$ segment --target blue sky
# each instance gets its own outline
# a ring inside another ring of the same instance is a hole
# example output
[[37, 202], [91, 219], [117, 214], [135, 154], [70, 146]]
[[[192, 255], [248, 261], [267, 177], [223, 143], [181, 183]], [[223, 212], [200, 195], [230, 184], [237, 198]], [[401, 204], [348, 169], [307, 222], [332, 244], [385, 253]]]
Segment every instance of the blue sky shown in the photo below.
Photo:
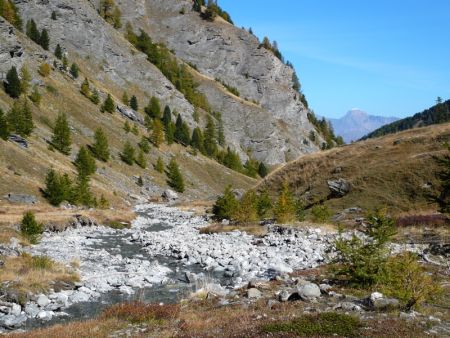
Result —
[[433, 105], [437, 96], [450, 99], [450, 0], [444, 0], [266, 0], [218, 0], [221, 7], [230, 13], [236, 26], [252, 27], [254, 33], [261, 38], [267, 36], [272, 40], [276, 40], [284, 57], [293, 63], [299, 76], [303, 91], [316, 114], [331, 117], [340, 117], [352, 108], [359, 108], [372, 114], [403, 117], [416, 113]]

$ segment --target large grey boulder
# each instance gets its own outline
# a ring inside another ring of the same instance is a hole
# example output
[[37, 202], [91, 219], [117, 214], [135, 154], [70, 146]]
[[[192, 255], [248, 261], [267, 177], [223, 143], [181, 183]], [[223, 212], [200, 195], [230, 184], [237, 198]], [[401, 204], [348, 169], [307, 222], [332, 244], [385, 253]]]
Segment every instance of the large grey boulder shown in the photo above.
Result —
[[306, 301], [313, 300], [320, 297], [321, 296], [321, 292], [319, 286], [313, 283], [309, 283], [302, 285], [297, 288], [298, 293], [301, 299]]
[[38, 200], [36, 196], [24, 194], [8, 193], [4, 198], [10, 202], [12, 203], [29, 204], [35, 204], [39, 201]]
[[39, 306], [42, 308], [46, 306], [50, 303], [50, 301], [46, 295], [42, 294], [40, 294], [37, 299], [36, 302], [38, 305]]
[[346, 195], [351, 191], [351, 187], [350, 183], [346, 180], [342, 178], [338, 178], [340, 179], [333, 180], [329, 180], [327, 183], [332, 195], [336, 197], [342, 197]]

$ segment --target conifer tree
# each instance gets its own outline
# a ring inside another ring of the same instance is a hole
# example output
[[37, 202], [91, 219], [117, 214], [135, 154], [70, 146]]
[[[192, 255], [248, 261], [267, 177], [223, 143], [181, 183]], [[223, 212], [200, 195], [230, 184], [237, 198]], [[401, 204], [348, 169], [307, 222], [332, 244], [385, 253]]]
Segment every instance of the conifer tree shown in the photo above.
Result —
[[234, 194], [230, 185], [225, 188], [224, 194], [217, 199], [213, 207], [213, 212], [215, 216], [218, 220], [226, 219], [231, 220], [234, 214], [239, 206], [239, 203], [236, 198]]
[[295, 202], [291, 193], [289, 190], [287, 183], [284, 183], [281, 190], [276, 204], [274, 209], [274, 213], [278, 223], [282, 224], [294, 221], [296, 218], [296, 207]]
[[86, 77], [81, 86], [81, 92], [85, 97], [89, 98], [91, 94], [90, 90], [90, 86], [89, 82], [87, 78]]
[[167, 144], [170, 145], [174, 143], [175, 139], [175, 128], [176, 130], [175, 124], [171, 121], [170, 121], [167, 127], [166, 129], [165, 127], [165, 136]]
[[11, 132], [14, 132], [18, 134], [23, 137], [27, 137], [31, 134], [34, 127], [31, 110], [26, 99], [14, 102], [13, 106], [9, 112], [7, 118], [8, 124]]
[[175, 128], [175, 134], [174, 136], [176, 141], [186, 146], [190, 144], [190, 131], [188, 126], [182, 119], [181, 114], [179, 114], [176, 121]]
[[259, 163], [255, 160], [251, 158], [249, 158], [246, 162], [244, 166], [245, 172], [246, 175], [253, 178], [256, 178], [258, 174], [258, 169]]
[[218, 144], [222, 147], [224, 147], [226, 143], [224, 131], [224, 127], [222, 118], [222, 114], [219, 112], [216, 113], [217, 125], [217, 140]]
[[150, 152], [150, 145], [146, 137], [142, 135], [141, 140], [139, 143], [139, 146], [142, 151], [147, 154]]
[[39, 40], [39, 44], [43, 49], [48, 51], [49, 50], [49, 46], [50, 40], [48, 32], [46, 29], [43, 29], [40, 35]]
[[53, 135], [51, 143], [53, 147], [65, 155], [69, 155], [71, 150], [71, 133], [68, 122], [66, 114], [60, 113], [57, 118], [53, 130]]
[[215, 127], [213, 120], [209, 115], [207, 121], [207, 122], [204, 133], [203, 132], [204, 140], [204, 146], [206, 154], [210, 157], [215, 157], [217, 154], [217, 141]]
[[258, 216], [262, 219], [269, 217], [272, 210], [272, 202], [268, 192], [265, 188], [260, 194], [258, 198], [257, 206], [257, 210]]
[[122, 161], [131, 166], [135, 161], [135, 151], [131, 144], [127, 141], [124, 145], [123, 152], [122, 150], [121, 157]]
[[38, 236], [43, 233], [44, 229], [43, 225], [39, 223], [36, 221], [34, 213], [30, 211], [29, 211], [24, 214], [20, 226], [20, 230], [21, 234], [28, 238], [32, 243], [36, 242]]
[[74, 79], [77, 79], [79, 76], [79, 68], [76, 63], [71, 64], [70, 73]]
[[136, 111], [138, 111], [138, 101], [136, 96], [134, 95], [133, 95], [130, 100], [129, 104], [132, 109]]
[[134, 124], [131, 130], [132, 133], [137, 136], [139, 135], [139, 130], [137, 124]]
[[21, 69], [21, 78], [20, 85], [21, 93], [26, 94], [28, 93], [30, 87], [30, 83], [32, 79], [32, 78], [27, 66], [25, 64]]
[[191, 141], [191, 146], [202, 153], [206, 152], [205, 151], [204, 146], [204, 142], [203, 135], [200, 128], [198, 127], [196, 127], [193, 131]]
[[139, 152], [139, 153], [135, 161], [142, 169], [145, 169], [147, 166], [147, 162], [146, 160], [144, 151], [141, 148]]
[[109, 160], [110, 155], [108, 141], [106, 136], [102, 128], [98, 128], [95, 132], [94, 138], [95, 142], [92, 146], [92, 151], [95, 157], [99, 160], [106, 162]]
[[149, 102], [148, 106], [144, 109], [146, 114], [151, 118], [156, 119], [160, 119], [161, 117], [161, 108], [159, 99], [155, 97], [152, 97]]
[[112, 114], [115, 110], [115, 104], [110, 94], [109, 93], [103, 104], [101, 108], [102, 113], [103, 112], [107, 112]]
[[6, 77], [5, 90], [8, 95], [13, 98], [17, 98], [20, 96], [21, 92], [21, 85], [19, 77], [17, 71], [17, 69], [13, 66], [7, 73]]
[[185, 191], [184, 181], [183, 177], [181, 173], [178, 165], [175, 159], [176, 158], [172, 158], [167, 167], [167, 169], [166, 174], [168, 179], [167, 184], [171, 187], [176, 191], [181, 193]]
[[64, 54], [62, 60], [63, 65], [63, 69], [66, 71], [68, 67], [69, 62], [66, 56]]
[[163, 125], [166, 130], [169, 125], [171, 121], [172, 123], [172, 114], [169, 106], [166, 105], [164, 111], [164, 113], [162, 119]]
[[90, 176], [96, 172], [96, 165], [95, 160], [91, 154], [87, 149], [85, 146], [81, 146], [74, 163], [79, 175], [86, 177]]
[[447, 150], [446, 155], [442, 158], [438, 160], [439, 164], [443, 167], [443, 170], [439, 173], [439, 177], [441, 180], [440, 194], [437, 196], [436, 201], [439, 206], [439, 211], [443, 213], [450, 214], [450, 147], [447, 143], [445, 146]]
[[249, 190], [244, 194], [239, 202], [239, 205], [234, 212], [232, 216], [234, 220], [242, 224], [255, 223], [258, 219], [257, 206], [258, 202], [258, 198], [256, 194], [253, 190]]
[[47, 173], [45, 180], [45, 187], [43, 190], [44, 196], [49, 202], [51, 204], [55, 206], [59, 206], [62, 202], [66, 200], [73, 203], [72, 192], [72, 183], [68, 175], [59, 175], [54, 169], [50, 169]]
[[89, 182], [89, 177], [78, 175], [76, 185], [73, 192], [75, 204], [79, 204], [90, 207], [94, 207], [97, 206], [97, 202], [90, 189]]
[[158, 157], [157, 161], [154, 167], [157, 172], [162, 173], [164, 172], [164, 163], [161, 157]]
[[122, 100], [123, 104], [124, 104], [128, 106], [130, 103], [129, 96], [128, 98], [128, 94], [125, 90], [122, 96]]
[[38, 70], [39, 74], [44, 77], [48, 77], [50, 75], [51, 69], [50, 65], [47, 63], [45, 62], [41, 64]]
[[261, 178], [263, 178], [267, 176], [268, 174], [268, 170], [264, 163], [262, 162], [260, 162], [258, 168], [258, 173]]
[[27, 21], [26, 30], [26, 35], [33, 41], [38, 44], [39, 44], [40, 38], [40, 34], [38, 30], [37, 26], [34, 20], [32, 19], [31, 19]]
[[2, 109], [0, 107], [0, 138], [4, 140], [7, 140], [9, 136], [9, 129], [7, 119]]
[[61, 60], [63, 56], [63, 52], [61, 47], [60, 44], [56, 44], [58, 45], [56, 46], [54, 54], [56, 58], [59, 58], [57, 59]]
[[90, 101], [96, 105], [98, 105], [100, 103], [100, 99], [98, 90], [94, 88], [94, 89], [89, 99], [92, 100]]
[[164, 139], [164, 133], [163, 126], [160, 120], [159, 119], [155, 119], [153, 123], [151, 138], [152, 143], [158, 148], [163, 143]]
[[195, 122], [198, 123], [200, 122], [200, 116], [198, 110], [196, 110], [198, 109], [194, 110], [193, 115], [192, 115]]
[[57, 15], [56, 11], [52, 11], [51, 18], [51, 19], [56, 21], [57, 19]]
[[227, 167], [238, 172], [242, 172], [243, 168], [239, 155], [228, 147], [225, 156], [223, 160], [223, 164]]
[[22, 25], [23, 23], [18, 10], [15, 4], [10, 0], [0, 0], [0, 16], [4, 17], [4, 18], [17, 28], [20, 31], [22, 31]]

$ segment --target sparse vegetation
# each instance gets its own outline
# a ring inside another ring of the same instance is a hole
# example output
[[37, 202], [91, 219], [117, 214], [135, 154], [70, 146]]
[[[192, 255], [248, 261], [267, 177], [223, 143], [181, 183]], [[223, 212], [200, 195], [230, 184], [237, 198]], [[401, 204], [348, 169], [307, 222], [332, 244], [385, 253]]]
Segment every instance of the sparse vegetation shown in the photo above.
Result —
[[35, 215], [31, 212], [30, 211], [25, 213], [21, 222], [20, 229], [21, 234], [26, 238], [32, 243], [35, 243], [37, 240], [39, 235], [41, 235], [44, 229], [42, 224], [38, 223], [35, 218]]
[[122, 27], [121, 18], [121, 12], [118, 6], [116, 5], [114, 0], [101, 0], [100, 5], [99, 13], [105, 20], [107, 22], [113, 26], [114, 28], [118, 29]]
[[10, 0], [0, 0], [0, 16], [4, 17], [4, 18], [8, 21], [16, 28], [20, 31], [22, 31], [23, 22], [19, 12], [14, 2]]
[[129, 141], [127, 141], [124, 145], [123, 150], [120, 156], [121, 156], [122, 161], [131, 166], [132, 165], [134, 164], [135, 160], [135, 150]]
[[333, 215], [332, 214], [331, 210], [325, 205], [321, 204], [317, 204], [312, 207], [311, 212], [312, 219], [314, 222], [321, 223], [325, 223], [331, 219], [329, 218]]

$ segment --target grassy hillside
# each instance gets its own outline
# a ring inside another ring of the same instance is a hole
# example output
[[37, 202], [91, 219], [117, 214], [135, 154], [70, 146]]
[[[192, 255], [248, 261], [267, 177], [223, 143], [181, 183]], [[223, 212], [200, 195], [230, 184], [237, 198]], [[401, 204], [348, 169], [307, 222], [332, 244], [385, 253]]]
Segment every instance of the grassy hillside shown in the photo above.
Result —
[[[108, 163], [97, 162], [98, 171], [93, 175], [91, 184], [95, 195], [104, 194], [114, 206], [124, 205], [126, 200], [131, 201], [130, 195], [139, 195], [142, 189], [136, 183], [137, 177], [142, 176], [149, 189], [147, 196], [159, 196], [162, 190], [167, 188], [166, 175], [155, 170], [153, 166], [160, 156], [166, 165], [175, 155], [185, 179], [186, 191], [183, 197], [187, 199], [203, 199], [212, 197], [221, 192], [228, 183], [243, 190], [254, 184], [255, 180], [231, 170], [210, 159], [200, 155], [193, 155], [191, 149], [175, 144], [171, 146], [164, 144], [157, 148], [152, 146], [149, 154], [145, 155], [148, 165], [146, 170], [136, 165], [130, 166], [121, 161], [120, 156], [124, 142], [129, 141], [137, 151], [141, 137], [150, 135], [144, 126], [137, 124], [138, 134], [126, 133], [123, 127], [127, 119], [116, 112], [112, 114], [100, 112], [99, 106], [94, 104], [80, 93], [81, 82], [94, 70], [88, 59], [70, 60], [78, 62], [81, 69], [79, 78], [74, 80], [68, 74], [54, 69], [48, 77], [42, 77], [37, 71], [41, 62], [38, 57], [28, 57], [26, 63], [34, 82], [39, 83], [38, 89], [42, 96], [41, 105], [35, 105], [30, 101], [35, 128], [29, 139], [29, 148], [25, 149], [10, 141], [0, 140], [0, 196], [10, 193], [20, 193], [33, 195], [44, 201], [40, 192], [44, 185], [44, 178], [49, 168], [53, 168], [62, 173], [69, 173], [73, 178], [76, 174], [75, 168], [72, 162], [81, 146], [93, 144], [94, 129], [101, 127], [105, 132], [109, 142], [111, 159]], [[57, 116], [61, 111], [67, 114], [72, 134], [72, 149], [70, 155], [66, 156], [54, 150], [50, 150], [48, 142], [52, 136], [52, 126]], [[90, 82], [103, 93], [110, 92], [116, 102], [120, 102], [120, 93], [131, 88], [119, 88], [116, 83], [105, 75], [104, 82]], [[9, 111], [14, 102], [0, 86], [0, 106], [5, 112]], [[42, 52], [39, 47], [22, 36], [27, 55], [32, 56]], [[128, 120], [132, 127], [133, 122]]]
[[410, 129], [436, 124], [446, 123], [450, 121], [450, 100], [437, 104], [432, 107], [414, 115], [394, 122], [381, 127], [370, 133], [361, 139], [367, 139], [377, 137], [402, 131]]
[[[271, 174], [257, 187], [261, 189], [266, 188], [275, 196], [284, 182], [288, 182], [290, 189], [307, 204], [323, 200], [325, 204], [335, 212], [351, 207], [359, 207], [367, 211], [380, 207], [386, 207], [395, 213], [427, 211], [436, 210], [436, 205], [430, 202], [429, 196], [436, 194], [440, 183], [436, 175], [441, 169], [437, 163], [436, 158], [445, 154], [444, 143], [450, 141], [450, 124], [443, 124], [404, 132], [375, 139], [360, 142], [323, 152], [305, 156], [282, 167]], [[341, 198], [329, 198], [330, 192], [326, 181], [341, 178], [351, 183], [351, 192]]]

